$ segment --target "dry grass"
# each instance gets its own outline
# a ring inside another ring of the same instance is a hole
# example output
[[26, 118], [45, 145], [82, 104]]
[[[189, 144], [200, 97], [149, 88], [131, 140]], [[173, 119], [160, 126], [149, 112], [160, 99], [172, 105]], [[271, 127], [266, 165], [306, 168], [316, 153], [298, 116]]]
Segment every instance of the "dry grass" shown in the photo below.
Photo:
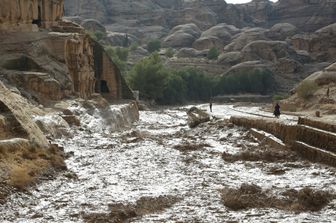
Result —
[[168, 196], [161, 196], [156, 198], [150, 197], [143, 197], [138, 200], [135, 205], [133, 204], [122, 204], [120, 203], [109, 205], [110, 213], [100, 213], [82, 214], [85, 222], [90, 223], [98, 223], [102, 222], [107, 223], [115, 223], [130, 222], [130, 219], [136, 217], [140, 217], [144, 215], [162, 211], [167, 208], [171, 207], [174, 204], [180, 200], [176, 197]]
[[28, 168], [24, 167], [16, 166], [11, 170], [9, 181], [10, 185], [11, 185], [21, 190], [22, 190], [28, 186], [34, 179], [31, 175]]
[[270, 192], [272, 191], [266, 191], [262, 190], [259, 186], [252, 184], [242, 184], [240, 188], [236, 189], [229, 188], [221, 190], [222, 201], [224, 205], [230, 209], [237, 211], [238, 210], [254, 208], [273, 208], [290, 211], [299, 212], [318, 211], [329, 204], [336, 196], [328, 191], [314, 190], [308, 187], [298, 190], [291, 189], [286, 191], [282, 193], [282, 197], [277, 197]]
[[[11, 149], [11, 144], [9, 147], [5, 147], [2, 144], [2, 155], [0, 161], [2, 168], [0, 178], [4, 179], [8, 186], [16, 188], [18, 190], [24, 190], [28, 187], [35, 184], [41, 177], [52, 170], [62, 170], [66, 169], [64, 161], [64, 155], [62, 150], [55, 145], [50, 145], [49, 148], [40, 148], [32, 147], [29, 143], [27, 144], [24, 143], [14, 149]], [[4, 201], [10, 192], [7, 190], [9, 192], [4, 191], [0, 197], [0, 203]]]
[[209, 144], [205, 143], [200, 143], [198, 144], [186, 142], [186, 143], [181, 144], [177, 145], [174, 146], [174, 149], [176, 149], [180, 151], [194, 151], [205, 148], [206, 147], [212, 147]]
[[258, 146], [260, 147], [255, 147], [248, 149], [243, 150], [243, 151], [236, 154], [229, 154], [225, 152], [222, 154], [222, 158], [226, 161], [228, 162], [247, 161], [261, 161], [273, 163], [274, 162], [286, 162], [297, 161], [298, 159], [297, 155], [292, 151], [288, 150], [283, 150], [271, 148], [270, 147]]

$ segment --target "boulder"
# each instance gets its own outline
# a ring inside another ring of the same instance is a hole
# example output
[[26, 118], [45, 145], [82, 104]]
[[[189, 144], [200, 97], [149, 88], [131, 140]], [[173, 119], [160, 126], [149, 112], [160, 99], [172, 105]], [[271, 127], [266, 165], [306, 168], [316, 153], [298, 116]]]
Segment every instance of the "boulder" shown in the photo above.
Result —
[[303, 69], [303, 65], [297, 61], [292, 59], [285, 58], [281, 58], [273, 65], [275, 65], [274, 68], [275, 73], [280, 74], [289, 74], [293, 75], [293, 74], [301, 72]]
[[[120, 46], [124, 47], [125, 41], [127, 41], [128, 47], [131, 43], [138, 42], [138, 39], [133, 35], [125, 33], [113, 32], [107, 32], [107, 36], [105, 39], [110, 45], [115, 46]], [[127, 40], [126, 39], [127, 37]]]
[[237, 34], [240, 30], [234, 26], [232, 25], [228, 25], [224, 23], [222, 23], [210, 28], [202, 33], [200, 38], [196, 40], [193, 44], [193, 48], [200, 50], [209, 49], [213, 47], [222, 48], [222, 47], [230, 42], [233, 35]]
[[99, 31], [105, 33], [106, 33], [106, 29], [104, 25], [99, 22], [98, 20], [94, 19], [86, 19], [81, 22], [81, 26], [82, 26], [87, 30], [94, 32]]
[[316, 72], [307, 77], [306, 80], [313, 81], [319, 85], [327, 85], [331, 83], [336, 83], [336, 63], [334, 63], [329, 66], [321, 71]]
[[298, 30], [294, 25], [287, 23], [278, 23], [271, 27], [269, 31], [266, 34], [267, 37], [273, 40], [285, 40], [296, 34]]
[[224, 48], [224, 51], [228, 52], [231, 51], [238, 51], [242, 50], [245, 46], [251, 42], [258, 40], [266, 40], [268, 39], [265, 34], [266, 34], [267, 30], [263, 28], [246, 28], [248, 29], [243, 29], [243, 32], [240, 33], [233, 37], [233, 41]]
[[242, 57], [241, 53], [237, 51], [233, 51], [233, 52], [224, 53], [220, 54], [218, 60], [217, 60], [219, 64], [227, 65], [231, 65], [232, 66], [237, 64], [241, 62], [242, 61]]
[[202, 123], [210, 121], [210, 117], [209, 114], [203, 111], [196, 107], [192, 107], [187, 111], [188, 119], [188, 126], [191, 128], [193, 128], [197, 126]]
[[248, 62], [243, 62], [231, 67], [224, 75], [232, 75], [245, 73], [247, 74], [254, 71], [255, 70], [271, 70], [272, 66], [272, 64], [270, 63], [265, 63], [261, 61], [246, 61]]
[[163, 44], [166, 47], [191, 47], [193, 42], [198, 38], [200, 37], [201, 33], [200, 29], [194, 24], [190, 23], [192, 24], [187, 24], [181, 25], [174, 27], [168, 36], [164, 39]]
[[206, 50], [200, 51], [193, 48], [183, 48], [181, 49], [177, 52], [176, 57], [181, 58], [189, 58], [202, 57], [206, 57], [208, 52], [208, 50]]
[[291, 42], [293, 46], [296, 50], [303, 50], [308, 52], [314, 60], [321, 61], [326, 61], [333, 62], [336, 58], [336, 23], [329, 25], [320, 29], [313, 33], [299, 34], [295, 35], [291, 38]]
[[296, 53], [293, 49], [289, 47], [288, 43], [283, 41], [273, 41], [257, 40], [259, 41], [254, 41], [245, 46], [242, 50], [243, 59], [247, 61], [252, 60], [261, 60], [272, 61], [274, 62], [281, 58], [289, 57], [293, 55], [296, 55]]

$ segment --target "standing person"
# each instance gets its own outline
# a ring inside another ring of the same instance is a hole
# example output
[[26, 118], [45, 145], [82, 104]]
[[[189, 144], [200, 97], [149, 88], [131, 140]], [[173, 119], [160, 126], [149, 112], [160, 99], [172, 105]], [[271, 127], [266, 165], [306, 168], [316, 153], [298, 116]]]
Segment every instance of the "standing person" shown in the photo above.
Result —
[[330, 91], [328, 86], [327, 92], [326, 95], [328, 99], [329, 97], [329, 93]]
[[276, 118], [280, 118], [279, 117], [281, 113], [280, 112], [280, 107], [278, 103], [277, 102], [274, 108], [274, 113], [273, 113]]
[[212, 99], [210, 98], [209, 106], [210, 108], [210, 112], [212, 112]]

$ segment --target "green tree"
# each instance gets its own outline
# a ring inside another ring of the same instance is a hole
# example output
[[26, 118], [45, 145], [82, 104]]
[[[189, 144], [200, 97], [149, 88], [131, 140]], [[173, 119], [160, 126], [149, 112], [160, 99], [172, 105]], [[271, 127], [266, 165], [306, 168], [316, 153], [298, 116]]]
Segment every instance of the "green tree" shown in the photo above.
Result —
[[160, 40], [152, 40], [148, 42], [147, 46], [147, 50], [151, 53], [156, 52], [154, 51], [159, 51], [161, 47], [161, 43]]
[[100, 31], [96, 31], [95, 33], [94, 31], [94, 36], [97, 38], [95, 38], [98, 42], [101, 41], [104, 37], [105, 39], [106, 33]]
[[186, 82], [183, 79], [183, 78], [176, 73], [175, 72], [171, 72], [166, 79], [163, 93], [162, 97], [159, 99], [159, 103], [164, 104], [179, 104], [184, 103], [187, 90]]
[[165, 53], [165, 55], [169, 58], [173, 57], [174, 55], [174, 50], [172, 48], [168, 48]]
[[126, 72], [127, 68], [127, 63], [129, 52], [128, 53], [128, 48], [117, 47], [115, 48], [111, 46], [105, 46], [105, 50], [106, 52], [112, 60], [118, 67], [123, 74]]
[[166, 82], [166, 78], [168, 77], [168, 71], [164, 68], [161, 60], [158, 54], [154, 53], [149, 56], [150, 57], [145, 58], [135, 65], [131, 70], [127, 79], [130, 86], [134, 89], [139, 90], [141, 95], [148, 99], [152, 99], [157, 100], [160, 98], [162, 98]]
[[255, 69], [250, 71], [245, 71], [222, 76], [217, 84], [216, 89], [216, 94], [226, 94], [247, 93], [253, 93], [266, 94], [273, 91], [275, 86], [273, 75], [271, 71], [267, 69]]
[[216, 47], [212, 47], [209, 51], [207, 55], [207, 58], [210, 60], [217, 60], [218, 56], [219, 56], [219, 52], [217, 48]]
[[127, 33], [126, 33], [123, 40], [122, 46], [124, 47], [128, 47], [129, 45], [129, 38]]

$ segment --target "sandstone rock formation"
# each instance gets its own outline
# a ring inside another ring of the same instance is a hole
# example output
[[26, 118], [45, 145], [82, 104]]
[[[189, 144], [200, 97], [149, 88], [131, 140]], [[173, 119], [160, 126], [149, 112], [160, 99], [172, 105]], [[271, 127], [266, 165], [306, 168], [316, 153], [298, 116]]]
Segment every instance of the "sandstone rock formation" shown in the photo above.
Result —
[[99, 31], [104, 33], [106, 32], [106, 28], [97, 20], [93, 19], [86, 19], [81, 22], [81, 26], [82, 26], [87, 30], [94, 32]]
[[37, 30], [37, 27], [45, 28], [49, 28], [57, 24], [63, 15], [64, 4], [62, 0], [56, 0], [52, 1], [48, 0], [20, 0], [16, 1], [8, 0], [4, 0], [1, 2], [0, 19], [0, 31], [30, 31]]
[[191, 107], [187, 112], [188, 118], [188, 124], [190, 128], [193, 128], [202, 123], [210, 121], [210, 116], [206, 112], [199, 109], [195, 107]]
[[239, 29], [232, 25], [228, 25], [224, 23], [223, 23], [212, 27], [202, 33], [200, 38], [196, 40], [193, 44], [193, 48], [200, 50], [209, 49], [213, 47], [221, 48], [227, 44], [231, 42], [232, 36], [236, 34], [240, 31]]
[[336, 42], [335, 38], [336, 34], [336, 23], [327, 26], [322, 28], [313, 33], [299, 34], [296, 35], [291, 38], [291, 41], [294, 47], [298, 50], [303, 50], [309, 53], [315, 59], [319, 61], [328, 61], [333, 62], [336, 58]]
[[278, 23], [271, 27], [267, 33], [266, 34], [267, 37], [273, 40], [285, 40], [290, 37], [297, 33], [298, 29], [293, 25], [288, 23]]
[[182, 57], [188, 58], [201, 57], [205, 57], [207, 55], [208, 51], [209, 50], [201, 51], [197, 50], [193, 48], [182, 48], [177, 52], [176, 56], [179, 58], [184, 58]]
[[231, 43], [225, 46], [224, 50], [228, 52], [229, 51], [239, 51], [244, 48], [247, 44], [253, 41], [260, 40], [266, 40], [268, 39], [266, 36], [267, 29], [259, 28], [248, 28], [241, 30], [244, 31], [240, 33], [233, 37], [233, 39]]
[[258, 40], [260, 41], [255, 41], [251, 42], [245, 46], [242, 50], [242, 54], [244, 58], [246, 61], [257, 60], [265, 60], [274, 62], [281, 58], [295, 56], [295, 52], [294, 49], [290, 48], [286, 42], [280, 41], [270, 41]]
[[232, 66], [237, 64], [241, 62], [242, 61], [242, 57], [241, 52], [237, 51], [232, 51], [234, 52], [223, 53], [219, 55], [218, 62], [220, 64], [226, 65], [230, 65]]
[[163, 45], [169, 47], [191, 47], [192, 43], [201, 35], [201, 31], [200, 30], [196, 25], [191, 23], [192, 24], [186, 24], [177, 26], [172, 29], [170, 33], [164, 40]]

